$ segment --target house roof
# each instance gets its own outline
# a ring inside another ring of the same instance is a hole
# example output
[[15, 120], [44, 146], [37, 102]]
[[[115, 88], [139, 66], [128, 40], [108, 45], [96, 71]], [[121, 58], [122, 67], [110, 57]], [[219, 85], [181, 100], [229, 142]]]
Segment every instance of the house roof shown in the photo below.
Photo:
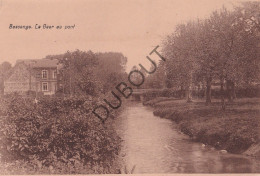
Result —
[[58, 64], [58, 60], [54, 59], [53, 60], [49, 59], [29, 59], [25, 60], [19, 60], [15, 63], [18, 63], [22, 62], [27, 65], [29, 65], [33, 68], [56, 68]]
[[57, 67], [58, 61], [58, 60], [43, 59], [39, 60], [37, 60], [35, 64], [31, 65], [35, 68], [46, 67]]

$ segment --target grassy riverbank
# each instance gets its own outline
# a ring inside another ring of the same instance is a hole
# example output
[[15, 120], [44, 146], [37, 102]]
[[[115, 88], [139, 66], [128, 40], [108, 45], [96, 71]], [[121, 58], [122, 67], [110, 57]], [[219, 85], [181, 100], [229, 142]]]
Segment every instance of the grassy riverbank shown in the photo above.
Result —
[[149, 105], [155, 107], [154, 114], [161, 117], [170, 119], [176, 122], [182, 132], [190, 136], [195, 141], [204, 143], [204, 144], [213, 146], [217, 149], [226, 150], [231, 153], [244, 153], [255, 156], [260, 158], [260, 149], [259, 145], [260, 141], [260, 119], [259, 115], [260, 99], [255, 98], [245, 99], [238, 99], [232, 103], [228, 103], [225, 111], [221, 110], [220, 100], [215, 100], [210, 106], [205, 106], [205, 103], [201, 100], [195, 100], [191, 103], [186, 103], [185, 100], [181, 100], [165, 98], [157, 98], [143, 103], [145, 105]]

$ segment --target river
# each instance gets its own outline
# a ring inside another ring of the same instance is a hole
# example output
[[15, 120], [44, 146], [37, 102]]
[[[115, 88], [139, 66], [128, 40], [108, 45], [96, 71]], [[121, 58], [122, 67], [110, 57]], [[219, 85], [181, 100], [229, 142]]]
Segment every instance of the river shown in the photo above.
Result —
[[130, 171], [135, 165], [134, 174], [149, 173], [253, 173], [260, 172], [260, 161], [246, 156], [226, 153], [223, 153], [211, 147], [191, 141], [189, 137], [178, 131], [175, 123], [167, 119], [164, 119], [153, 115], [152, 108], [144, 106], [140, 103], [132, 103], [126, 107], [116, 121], [118, 132], [123, 141], [122, 146], [121, 155], [123, 159], [123, 165]]

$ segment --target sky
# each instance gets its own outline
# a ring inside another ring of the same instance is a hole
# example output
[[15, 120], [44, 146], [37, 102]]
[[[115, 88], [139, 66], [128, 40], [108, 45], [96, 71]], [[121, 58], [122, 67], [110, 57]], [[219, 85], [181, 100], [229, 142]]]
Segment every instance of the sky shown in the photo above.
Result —
[[[19, 59], [40, 59], [52, 54], [60, 54], [78, 49], [85, 51], [91, 50], [94, 52], [106, 52], [110, 51], [117, 52], [122, 52], [128, 59], [127, 70], [140, 63], [144, 65], [149, 64], [146, 57], [154, 47], [161, 44], [163, 39], [168, 35], [174, 32], [176, 25], [191, 20], [207, 18], [212, 11], [219, 9], [224, 5], [228, 8], [232, 8], [233, 4], [237, 4], [239, 1], [223, 0], [83, 0], [76, 1], [72, 0], [22, 0], [0, 0], [0, 63], [7, 61], [13, 64]], [[33, 29], [9, 29], [10, 24], [15, 25], [30, 25]], [[34, 29], [36, 24], [43, 26], [44, 24], [55, 27], [52, 29]], [[75, 25], [74, 29], [63, 29], [68, 26]], [[56, 25], [62, 25], [62, 29], [56, 29]]]

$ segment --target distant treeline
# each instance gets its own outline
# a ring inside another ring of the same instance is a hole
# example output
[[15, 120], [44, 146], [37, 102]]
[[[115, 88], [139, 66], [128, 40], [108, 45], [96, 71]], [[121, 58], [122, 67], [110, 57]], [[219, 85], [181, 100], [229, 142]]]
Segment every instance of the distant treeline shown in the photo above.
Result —
[[[209, 18], [205, 19], [199, 19], [178, 25], [173, 33], [164, 39], [162, 51], [164, 57], [167, 58], [166, 62], [160, 62], [159, 67], [156, 73], [152, 75], [148, 75], [144, 88], [172, 88], [181, 90], [185, 94], [187, 101], [191, 101], [192, 94], [192, 90], [196, 89], [200, 87], [204, 89], [202, 91], [207, 103], [211, 103], [211, 96], [213, 95], [221, 98], [224, 103], [226, 97], [231, 101], [236, 97], [251, 96], [259, 96], [258, 91], [251, 85], [256, 85], [260, 83], [260, 56], [259, 52], [260, 30], [260, 2], [242, 2], [240, 7], [236, 7], [231, 11], [224, 8], [213, 12]], [[218, 83], [219, 91], [212, 90], [213, 83]]]

